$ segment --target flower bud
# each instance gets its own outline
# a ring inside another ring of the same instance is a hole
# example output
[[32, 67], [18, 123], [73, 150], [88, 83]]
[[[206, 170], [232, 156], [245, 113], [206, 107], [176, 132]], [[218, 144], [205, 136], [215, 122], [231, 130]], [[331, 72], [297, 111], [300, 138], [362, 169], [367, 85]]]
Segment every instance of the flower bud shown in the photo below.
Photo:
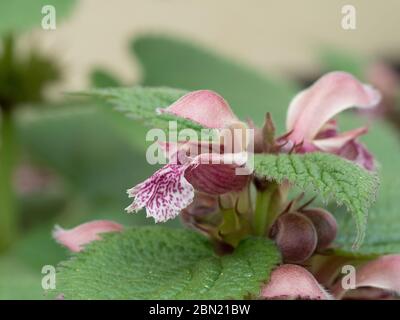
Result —
[[274, 239], [281, 252], [284, 262], [300, 263], [308, 259], [314, 253], [317, 243], [317, 233], [310, 219], [299, 213], [285, 213], [279, 217], [270, 230], [270, 237]]
[[334, 240], [336, 236], [337, 232], [337, 224], [336, 220], [331, 213], [321, 208], [313, 208], [311, 209], [306, 209], [301, 211], [301, 213], [311, 220], [316, 230], [318, 238], [317, 250], [322, 250], [327, 248]]

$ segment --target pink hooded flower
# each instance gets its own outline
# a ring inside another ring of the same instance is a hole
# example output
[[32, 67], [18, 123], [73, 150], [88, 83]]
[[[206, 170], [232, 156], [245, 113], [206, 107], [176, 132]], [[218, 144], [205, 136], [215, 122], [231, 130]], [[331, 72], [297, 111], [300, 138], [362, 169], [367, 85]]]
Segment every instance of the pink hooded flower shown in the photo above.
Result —
[[[208, 144], [204, 147], [201, 143], [187, 142], [189, 143], [161, 144], [163, 148], [169, 151], [170, 162], [146, 180], [128, 191], [129, 197], [134, 198], [133, 203], [125, 209], [129, 212], [136, 212], [146, 206], [147, 217], [154, 217], [156, 222], [162, 222], [175, 217], [193, 201], [195, 190], [211, 194], [219, 195], [232, 191], [239, 191], [248, 183], [249, 175], [236, 175], [236, 169], [245, 166], [246, 158], [246, 151], [234, 153], [234, 150], [224, 150], [224, 146], [219, 144]], [[213, 91], [201, 90], [187, 94], [167, 108], [159, 110], [160, 113], [169, 113], [198, 123], [206, 128], [219, 129], [244, 128], [244, 124], [238, 120], [225, 100]], [[195, 150], [195, 156], [191, 156]], [[171, 153], [171, 149], [176, 150]]]
[[365, 109], [373, 108], [380, 102], [381, 96], [379, 92], [371, 87], [361, 83], [350, 74], [342, 72], [332, 72], [325, 75], [321, 78], [309, 88], [297, 94], [291, 103], [288, 110], [286, 126], [289, 133], [287, 139], [294, 145], [300, 145], [300, 152], [305, 152], [322, 151], [336, 154], [358, 163], [367, 169], [372, 170], [374, 166], [372, 155], [366, 149], [357, 139], [361, 135], [367, 133], [367, 128], [363, 127], [342, 133], [338, 133], [336, 123], [332, 118], [339, 113], [352, 107], [357, 107]]

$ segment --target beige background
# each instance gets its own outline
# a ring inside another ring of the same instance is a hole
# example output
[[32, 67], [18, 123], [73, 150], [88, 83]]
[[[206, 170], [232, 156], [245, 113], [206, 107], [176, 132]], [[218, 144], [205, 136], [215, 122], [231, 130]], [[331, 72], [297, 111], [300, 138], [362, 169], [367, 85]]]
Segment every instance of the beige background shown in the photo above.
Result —
[[[316, 52], [324, 43], [369, 55], [400, 52], [399, 28], [400, 22], [400, 0], [237, 0], [81, 0], [70, 17], [57, 25], [56, 31], [46, 31], [38, 29], [25, 37], [25, 42], [38, 44], [42, 48], [59, 56], [67, 73], [62, 87], [67, 90], [80, 89], [87, 85], [87, 73], [93, 66], [102, 65], [117, 73], [128, 82], [139, 78], [136, 62], [130, 56], [127, 49], [129, 40], [135, 35], [145, 32], [167, 33], [181, 35], [212, 48], [217, 51], [267, 71], [284, 75], [290, 72], [316, 68]], [[357, 10], [357, 31], [346, 31], [341, 28], [341, 7], [346, 4], [353, 4]]]

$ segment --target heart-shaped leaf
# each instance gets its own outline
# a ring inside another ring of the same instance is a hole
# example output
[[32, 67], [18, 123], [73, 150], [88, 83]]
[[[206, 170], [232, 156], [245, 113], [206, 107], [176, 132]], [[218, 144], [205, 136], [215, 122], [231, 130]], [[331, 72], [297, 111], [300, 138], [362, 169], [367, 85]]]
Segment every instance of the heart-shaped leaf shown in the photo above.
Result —
[[344, 204], [352, 214], [357, 226], [357, 236], [354, 246], [358, 247], [362, 242], [365, 234], [367, 217], [368, 210], [375, 198], [378, 180], [376, 175], [363, 169], [359, 166], [344, 159], [331, 154], [321, 153], [309, 153], [304, 155], [296, 154], [287, 154], [273, 155], [269, 154], [259, 155], [255, 155], [255, 173], [259, 176], [280, 182], [286, 180], [294, 184], [303, 189], [310, 187], [325, 200], [333, 199], [339, 204]]
[[259, 238], [250, 238], [243, 241], [232, 254], [221, 256], [215, 254], [209, 241], [199, 234], [185, 230], [177, 230], [159, 227], [133, 228], [121, 233], [103, 235], [104, 240], [92, 243], [83, 251], [75, 255], [68, 261], [61, 264], [57, 277], [57, 294], [63, 294], [66, 299], [240, 299], [252, 296], [258, 296], [261, 287], [269, 278], [270, 271], [280, 262], [278, 250], [271, 241]]
[[[165, 108], [177, 100], [187, 92], [182, 90], [167, 88], [157, 88], [133, 87], [131, 88], [120, 88], [94, 89], [87, 92], [83, 92], [82, 94], [109, 102], [113, 106], [119, 111], [124, 113], [128, 116], [150, 128], [157, 128], [169, 131], [168, 133], [185, 129], [191, 129], [199, 133], [203, 130], [207, 130], [201, 125], [190, 120], [167, 113], [158, 114], [157, 108]], [[176, 122], [177, 126], [176, 128], [170, 126], [171, 121]], [[213, 133], [210, 129], [209, 133]]]

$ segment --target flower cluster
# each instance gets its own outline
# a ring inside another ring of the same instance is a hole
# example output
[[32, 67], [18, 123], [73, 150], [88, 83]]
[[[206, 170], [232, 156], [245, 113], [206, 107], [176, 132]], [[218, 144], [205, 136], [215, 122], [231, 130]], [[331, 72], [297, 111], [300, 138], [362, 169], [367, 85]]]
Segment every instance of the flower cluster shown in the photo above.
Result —
[[[294, 200], [288, 200], [289, 184], [270, 181], [255, 176], [248, 163], [249, 153], [290, 153], [328, 152], [350, 160], [368, 170], [375, 170], [374, 157], [358, 139], [368, 131], [363, 127], [340, 133], [334, 116], [351, 107], [370, 109], [380, 103], [380, 93], [368, 85], [361, 83], [351, 75], [343, 72], [332, 72], [324, 76], [313, 85], [295, 96], [287, 109], [286, 134], [275, 138], [275, 127], [269, 113], [262, 128], [257, 128], [251, 123], [239, 120], [226, 101], [216, 93], [208, 90], [190, 92], [165, 109], [158, 109], [159, 113], [172, 115], [189, 120], [206, 128], [215, 129], [218, 133], [217, 139], [211, 143], [200, 141], [160, 143], [160, 147], [168, 156], [169, 162], [150, 177], [129, 190], [128, 194], [134, 201], [125, 209], [129, 212], [136, 212], [145, 208], [148, 216], [161, 223], [180, 215], [184, 224], [208, 236], [216, 245], [218, 252], [222, 254], [234, 249], [241, 239], [249, 235], [268, 237], [274, 241], [281, 252], [284, 263], [273, 271], [270, 282], [264, 286], [260, 294], [261, 298], [301, 298], [320, 299], [343, 298], [348, 294], [340, 285], [337, 275], [338, 267], [344, 262], [338, 257], [329, 255], [329, 251], [336, 236], [338, 227], [334, 216], [324, 209], [310, 207], [311, 202], [299, 205], [300, 197]], [[372, 294], [381, 295], [388, 290], [400, 291], [399, 277], [395, 277], [395, 270], [400, 267], [400, 256], [386, 256], [359, 266], [355, 288], [368, 287], [380, 288]], [[95, 221], [69, 231], [58, 229], [53, 234], [58, 241], [74, 251], [80, 251], [83, 245], [99, 238], [98, 234], [104, 232], [122, 231], [122, 226], [108, 221]], [[232, 148], [226, 145], [226, 132], [233, 133], [233, 142], [240, 148]], [[355, 290], [360, 297], [366, 297], [372, 293]], [[247, 128], [254, 128], [254, 138], [248, 135]], [[388, 281], [392, 275], [398, 281]], [[323, 287], [330, 289], [330, 294]], [[237, 174], [239, 168], [244, 170]]]

